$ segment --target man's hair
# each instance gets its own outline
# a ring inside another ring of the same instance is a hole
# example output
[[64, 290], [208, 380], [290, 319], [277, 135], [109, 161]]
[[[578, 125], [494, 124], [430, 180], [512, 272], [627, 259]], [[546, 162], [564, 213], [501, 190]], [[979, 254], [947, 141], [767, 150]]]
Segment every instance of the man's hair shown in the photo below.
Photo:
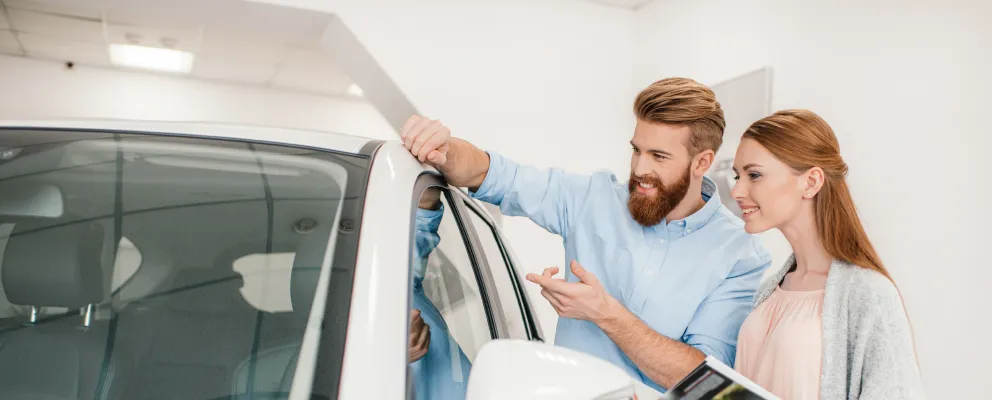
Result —
[[691, 157], [707, 149], [718, 151], [722, 143], [723, 132], [726, 124], [723, 111], [712, 90], [696, 81], [685, 78], [666, 78], [652, 84], [638, 94], [634, 106], [634, 111], [638, 119], [645, 122], [690, 127], [690, 140], [686, 145]]

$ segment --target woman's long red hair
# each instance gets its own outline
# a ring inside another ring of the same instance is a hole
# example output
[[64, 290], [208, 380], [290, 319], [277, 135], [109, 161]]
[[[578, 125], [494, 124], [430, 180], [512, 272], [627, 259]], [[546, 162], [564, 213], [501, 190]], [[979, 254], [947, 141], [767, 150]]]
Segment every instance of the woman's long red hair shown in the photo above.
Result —
[[873, 270], [892, 280], [867, 235], [862, 225], [846, 182], [848, 167], [841, 157], [839, 143], [831, 127], [819, 116], [809, 110], [783, 110], [753, 123], [744, 134], [742, 138], [754, 140], [770, 151], [774, 156], [797, 171], [804, 172], [813, 167], [819, 167], [824, 171], [825, 181], [822, 188], [813, 199], [818, 235], [826, 251], [835, 258], [853, 265]]

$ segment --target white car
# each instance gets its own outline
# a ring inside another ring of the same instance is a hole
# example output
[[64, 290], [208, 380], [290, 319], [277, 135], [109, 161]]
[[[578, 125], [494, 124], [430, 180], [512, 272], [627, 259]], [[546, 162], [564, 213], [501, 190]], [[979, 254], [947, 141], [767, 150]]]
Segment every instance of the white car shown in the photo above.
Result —
[[[639, 389], [623, 372], [600, 360], [542, 343], [542, 335], [513, 255], [486, 210], [460, 190], [448, 186], [437, 172], [418, 163], [400, 144], [338, 134], [263, 127], [120, 121], [0, 121], [0, 399], [413, 399], [419, 396], [482, 399], [628, 399]], [[438, 247], [418, 247], [418, 203], [430, 186], [443, 192]], [[431, 329], [429, 351], [411, 364], [408, 357], [411, 310], [417, 308]]]

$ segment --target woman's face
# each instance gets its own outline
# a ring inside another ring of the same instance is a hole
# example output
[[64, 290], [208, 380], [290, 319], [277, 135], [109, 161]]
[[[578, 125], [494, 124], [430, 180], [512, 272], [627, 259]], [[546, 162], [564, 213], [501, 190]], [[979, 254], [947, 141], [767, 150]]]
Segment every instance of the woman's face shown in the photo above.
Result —
[[773, 228], [779, 228], [797, 216], [808, 192], [804, 176], [778, 159], [770, 152], [756, 141], [752, 139], [744, 138], [738, 148], [734, 164], [736, 183], [731, 194], [742, 210], [746, 231], [753, 234], [763, 232]]

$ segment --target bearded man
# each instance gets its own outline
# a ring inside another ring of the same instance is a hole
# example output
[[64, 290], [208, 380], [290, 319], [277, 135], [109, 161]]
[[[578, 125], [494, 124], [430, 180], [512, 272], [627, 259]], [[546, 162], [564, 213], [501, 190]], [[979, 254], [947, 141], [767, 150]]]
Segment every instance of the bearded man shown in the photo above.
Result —
[[485, 152], [465, 141], [452, 137], [449, 129], [437, 121], [417, 116], [411, 117], [401, 132], [406, 147], [421, 161], [436, 167], [452, 185], [469, 188], [471, 196], [498, 206], [503, 214], [527, 217], [550, 232], [563, 236], [568, 266], [562, 279], [555, 278], [559, 268], [547, 268], [542, 275], [528, 274], [527, 279], [542, 286], [542, 294], [559, 314], [555, 344], [593, 355], [617, 365], [642, 382], [664, 393], [709, 355], [733, 367], [739, 328], [750, 310], [753, 297], [771, 257], [756, 237], [745, 233], [742, 222], [721, 204], [715, 183], [705, 176], [722, 142], [725, 123], [722, 108], [710, 89], [690, 79], [670, 78], [653, 83], [637, 96], [633, 110], [638, 121], [632, 139], [631, 174], [628, 182], [620, 183], [609, 171], [583, 175], [522, 165], [491, 151]]

